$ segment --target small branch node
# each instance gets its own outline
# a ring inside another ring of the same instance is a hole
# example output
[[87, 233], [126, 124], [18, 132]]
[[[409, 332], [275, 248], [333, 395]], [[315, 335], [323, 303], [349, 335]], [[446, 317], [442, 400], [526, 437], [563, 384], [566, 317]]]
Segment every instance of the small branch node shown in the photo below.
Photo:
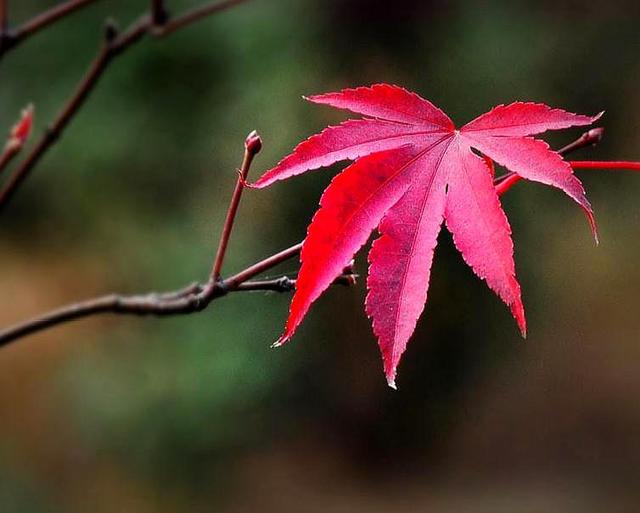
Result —
[[215, 290], [218, 296], [222, 296], [227, 294], [230, 292], [230, 288], [225, 280], [219, 278], [215, 280]]
[[151, 15], [152, 29], [155, 33], [157, 30], [159, 34], [162, 28], [168, 21], [170, 17], [169, 13], [166, 8], [163, 0], [151, 0]]
[[292, 279], [286, 276], [283, 276], [277, 280], [277, 287], [282, 291], [290, 291], [294, 289], [295, 287], [295, 280]]
[[105, 19], [104, 28], [104, 33], [103, 31], [105, 42], [109, 45], [118, 37], [119, 33], [119, 26], [116, 20], [112, 18]]
[[51, 124], [50, 124], [45, 127], [44, 134], [44, 138], [50, 143], [52, 143], [56, 141], [60, 138], [60, 132], [57, 128], [57, 127]]

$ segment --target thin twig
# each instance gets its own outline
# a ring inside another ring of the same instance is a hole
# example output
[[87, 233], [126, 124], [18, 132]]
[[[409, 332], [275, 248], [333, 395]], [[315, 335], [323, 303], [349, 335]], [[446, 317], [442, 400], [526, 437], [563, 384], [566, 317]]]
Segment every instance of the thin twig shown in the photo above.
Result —
[[228, 280], [221, 280], [219, 273], [231, 232], [245, 181], [254, 158], [261, 148], [262, 143], [256, 133], [252, 132], [245, 141], [244, 157], [237, 184], [229, 205], [227, 216], [213, 267], [216, 271], [205, 284], [193, 283], [179, 290], [160, 294], [156, 293], [128, 296], [113, 294], [69, 305], [8, 329], [0, 333], [0, 346], [35, 332], [82, 317], [108, 312], [125, 314], [167, 316], [197, 312], [205, 308], [211, 301], [230, 292], [238, 290], [291, 290], [292, 279], [265, 280], [251, 284], [249, 280], [258, 273], [273, 267], [297, 254], [300, 248], [299, 244], [289, 249], [267, 258], [233, 276]]
[[21, 146], [16, 144], [12, 144], [9, 141], [4, 147], [0, 156], [0, 174], [19, 153], [21, 149]]
[[[282, 292], [292, 291], [295, 287], [295, 279], [285, 276], [273, 279], [251, 281], [252, 278], [298, 255], [303, 243], [297, 244], [264, 259], [222, 281], [220, 271], [246, 179], [255, 155], [260, 151], [262, 143], [255, 130], [246, 138], [243, 162], [231, 200], [215, 258], [211, 275], [206, 283], [202, 284], [195, 282], [175, 291], [128, 296], [112, 294], [76, 303], [66, 306], [6, 329], [0, 332], [0, 347], [30, 334], [76, 319], [103, 313], [165, 316], [191, 313], [200, 311], [207, 307], [213, 300], [230, 292], [264, 290]], [[356, 276], [351, 263], [335, 281], [344, 285], [354, 285]]]
[[[140, 17], [118, 36], [116, 27], [111, 23], [107, 23], [103, 45], [94, 59], [85, 75], [54, 121], [46, 131], [36, 146], [0, 189], [0, 211], [6, 206], [22, 183], [47, 151], [61, 136], [65, 129], [96, 85], [113, 58], [120, 54], [144, 37], [148, 33], [158, 36], [162, 36], [199, 20], [208, 15], [216, 13], [240, 3], [245, 0], [214, 2], [198, 9], [198, 16], [193, 15], [193, 10], [173, 20], [178, 23], [169, 30], [154, 30], [154, 25], [150, 14], [146, 14]], [[169, 22], [164, 27], [169, 27]]]
[[105, 31], [105, 37], [102, 45], [96, 57], [74, 93], [50, 126], [46, 130], [37, 144], [21, 164], [13, 173], [0, 190], [0, 210], [5, 206], [32, 169], [39, 161], [49, 148], [59, 139], [67, 125], [83, 104], [105, 70], [110, 60], [113, 56], [115, 47], [114, 40], [113, 26], [109, 25]]
[[[271, 280], [249, 281], [239, 281], [235, 278], [221, 281], [211, 280], [203, 284], [192, 284], [185, 288], [172, 292], [159, 294], [155, 293], [127, 296], [112, 294], [68, 305], [0, 331], [0, 347], [27, 336], [70, 321], [99, 314], [110, 313], [161, 317], [194, 313], [204, 310], [211, 302], [231, 292], [260, 291], [288, 292], [295, 288], [295, 279], [285, 276]], [[279, 252], [283, 259], [279, 261], [271, 257], [251, 267], [259, 266], [266, 270], [284, 261], [284, 255], [290, 258], [298, 253], [291, 251]], [[356, 274], [344, 274], [335, 279], [335, 284], [351, 286], [355, 283]], [[238, 274], [248, 274], [245, 270]]]
[[239, 284], [247, 281], [254, 277], [299, 254], [303, 243], [300, 242], [273, 255], [251, 266], [225, 280], [228, 286], [232, 288]]
[[237, 179], [235, 188], [228, 208], [221, 235], [210, 277], [214, 280], [219, 280], [224, 259], [238, 208], [252, 161], [262, 148], [262, 143], [260, 138], [256, 131], [252, 131], [247, 137], [245, 141], [245, 148], [243, 160]]
[[0, 173], [4, 169], [19, 152], [20, 150], [18, 146], [12, 145], [5, 145], [4, 149], [0, 155]]
[[499, 196], [503, 194], [509, 190], [509, 189], [523, 178], [519, 175], [514, 173], [509, 173], [504, 175], [500, 181], [495, 185], [496, 191]]
[[[283, 276], [278, 278], [267, 280], [255, 280], [239, 283], [232, 291], [236, 292], [241, 291], [262, 291], [289, 292], [294, 290], [296, 285], [296, 280], [287, 276]], [[352, 272], [352, 270], [349, 270], [336, 278], [332, 284], [336, 285], [351, 286], [355, 285], [358, 275]]]
[[[32, 334], [70, 321], [103, 313], [126, 314], [141, 316], [153, 315], [158, 317], [193, 313], [203, 310], [214, 300], [231, 292], [260, 291], [288, 292], [294, 289], [296, 280], [287, 276], [271, 279], [251, 281], [252, 278], [298, 255], [303, 243], [298, 243], [258, 262], [224, 280], [211, 278], [204, 284], [194, 282], [183, 288], [170, 292], [125, 296], [127, 295], [112, 294], [68, 305], [0, 331], [0, 347]], [[357, 276], [351, 263], [336, 280], [333, 284], [350, 286], [355, 285]]]
[[247, 0], [223, 0], [209, 3], [186, 12], [173, 18], [168, 21], [161, 27], [154, 32], [155, 35], [167, 35], [190, 24], [198, 21], [206, 17], [240, 4]]
[[[98, 0], [70, 0], [50, 8], [29, 20], [14, 30], [8, 30], [6, 17], [6, 0], [2, 0], [0, 7], [0, 15], [5, 19], [0, 34], [0, 57], [8, 50], [15, 47], [27, 38], [40, 30], [61, 19]], [[2, 14], [2, 10], [5, 10], [4, 17]]]
[[618, 169], [625, 170], [640, 171], [640, 162], [628, 161], [569, 161], [569, 163], [573, 169]]

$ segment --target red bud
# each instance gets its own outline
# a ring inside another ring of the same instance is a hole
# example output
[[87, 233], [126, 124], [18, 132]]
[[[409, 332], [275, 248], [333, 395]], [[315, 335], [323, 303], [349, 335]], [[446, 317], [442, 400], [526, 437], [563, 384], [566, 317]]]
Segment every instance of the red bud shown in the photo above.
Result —
[[7, 144], [20, 148], [22, 147], [28, 138], [31, 132], [33, 123], [34, 111], [33, 105], [30, 104], [22, 111], [21, 116], [17, 123], [11, 128], [9, 139]]
[[262, 141], [258, 133], [254, 129], [247, 137], [245, 141], [245, 146], [246, 150], [250, 152], [255, 155], [255, 154], [259, 153], [262, 147]]

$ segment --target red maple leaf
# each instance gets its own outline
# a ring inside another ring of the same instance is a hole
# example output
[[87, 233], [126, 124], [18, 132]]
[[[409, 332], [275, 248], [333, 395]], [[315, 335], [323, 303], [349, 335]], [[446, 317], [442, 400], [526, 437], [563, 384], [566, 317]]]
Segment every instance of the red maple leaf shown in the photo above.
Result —
[[432, 259], [441, 225], [445, 223], [465, 261], [509, 307], [522, 333], [526, 335], [526, 324], [519, 283], [516, 279], [510, 226], [500, 203], [488, 163], [494, 161], [523, 178], [559, 188], [579, 204], [586, 214], [596, 238], [596, 228], [591, 208], [582, 185], [567, 162], [543, 141], [529, 136], [551, 130], [590, 124], [600, 117], [574, 114], [542, 104], [518, 102], [499, 106], [457, 129], [448, 116], [428, 101], [398, 86], [379, 84], [310, 97], [310, 101], [352, 111], [367, 117], [328, 128], [298, 145], [293, 152], [261, 177], [253, 186], [261, 188], [283, 179], [344, 160], [356, 161], [336, 176], [322, 196], [320, 206], [311, 223], [301, 251], [301, 266], [285, 330], [276, 345], [281, 345], [290, 339], [312, 304], [343, 270], [377, 227], [380, 234], [369, 254], [366, 307], [381, 349], [386, 377], [390, 386], [395, 387], [396, 369], [426, 302]]

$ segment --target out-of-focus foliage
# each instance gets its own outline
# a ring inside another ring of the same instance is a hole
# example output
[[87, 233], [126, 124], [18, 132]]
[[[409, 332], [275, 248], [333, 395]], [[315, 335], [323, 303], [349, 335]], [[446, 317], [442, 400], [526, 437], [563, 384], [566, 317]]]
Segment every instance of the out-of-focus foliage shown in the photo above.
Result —
[[[640, 500], [637, 488], [640, 465], [640, 326], [635, 306], [640, 299], [639, 178], [630, 174], [585, 171], [581, 174], [600, 224], [601, 246], [595, 249], [581, 213], [559, 193], [531, 184], [520, 184], [502, 200], [513, 227], [517, 266], [531, 330], [525, 344], [503, 307], [465, 267], [445, 234], [436, 254], [429, 304], [401, 369], [400, 392], [388, 391], [380, 368], [378, 350], [361, 306], [365, 289], [334, 289], [318, 304], [293, 343], [279, 351], [270, 350], [286, 315], [289, 296], [260, 293], [232, 295], [198, 315], [169, 319], [96, 318], [30, 338], [0, 352], [0, 511], [61, 512], [301, 511], [464, 511], [635, 511]], [[527, 98], [585, 113], [606, 109], [604, 142], [580, 158], [640, 157], [640, 8], [636, 1], [588, 2], [471, 2], [339, 0], [255, 0], [160, 40], [146, 40], [118, 58], [64, 136], [40, 164], [0, 220], [3, 324], [15, 321], [61, 303], [109, 291], [133, 292], [174, 288], [207, 275], [246, 133], [258, 128], [265, 144], [252, 172], [268, 169], [301, 138], [342, 117], [299, 100], [301, 95], [379, 81], [400, 83], [436, 101], [460, 124], [498, 103]], [[104, 18], [111, 14], [125, 27], [147, 2], [102, 1], [25, 42], [0, 62], [0, 124], [8, 129], [22, 106], [32, 100], [37, 107], [36, 134], [52, 119], [96, 52]], [[332, 170], [263, 191], [246, 191], [225, 266], [232, 272], [300, 239]], [[51, 2], [10, 0], [12, 20], [25, 20]], [[196, 5], [195, 1], [168, 1], [172, 13]], [[557, 146], [572, 135], [549, 138]], [[296, 271], [294, 261], [276, 272]]]

